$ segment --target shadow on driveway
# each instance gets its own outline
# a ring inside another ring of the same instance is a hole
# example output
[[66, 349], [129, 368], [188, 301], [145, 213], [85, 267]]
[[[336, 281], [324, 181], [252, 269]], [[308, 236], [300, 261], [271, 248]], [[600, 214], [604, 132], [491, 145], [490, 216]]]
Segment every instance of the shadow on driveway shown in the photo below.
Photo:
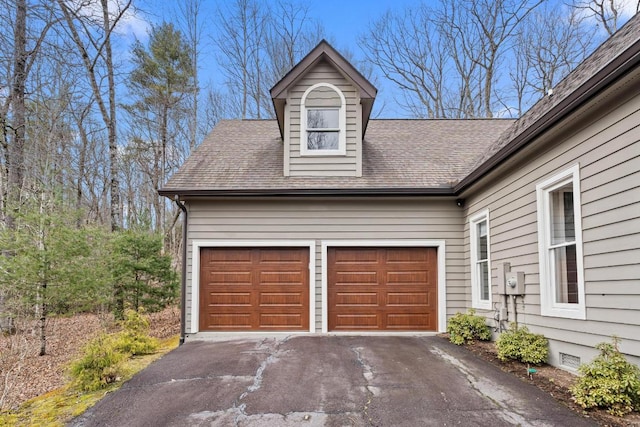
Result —
[[158, 360], [72, 422], [72, 426], [423, 426], [431, 425], [500, 426], [586, 426], [594, 424], [563, 406], [537, 388], [501, 371], [462, 348], [453, 345], [438, 337], [344, 336], [292, 336], [285, 338], [269, 338], [187, 343]]

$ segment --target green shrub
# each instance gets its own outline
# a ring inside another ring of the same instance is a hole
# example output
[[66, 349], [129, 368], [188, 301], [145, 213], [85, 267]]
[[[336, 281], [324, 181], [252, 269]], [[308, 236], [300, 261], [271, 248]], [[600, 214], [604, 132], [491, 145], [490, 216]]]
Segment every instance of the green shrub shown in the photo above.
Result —
[[581, 376], [571, 388], [574, 400], [584, 408], [591, 408], [598, 407], [607, 409], [610, 414], [620, 416], [633, 411], [640, 411], [640, 368], [628, 362], [618, 348], [618, 338], [613, 338], [613, 344], [604, 342], [595, 346], [601, 352], [591, 363], [581, 365], [579, 369]]
[[497, 340], [498, 358], [503, 361], [511, 359], [520, 361], [526, 363], [538, 364], [545, 363], [548, 358], [548, 341], [543, 335], [531, 333], [526, 326], [518, 327], [513, 323], [509, 330], [502, 333]]
[[72, 363], [70, 367], [70, 373], [76, 386], [83, 391], [94, 391], [104, 387], [118, 380], [124, 372], [123, 364], [129, 355], [118, 350], [112, 335], [102, 334], [88, 343], [83, 350], [83, 356], [78, 360]]
[[490, 329], [486, 324], [485, 318], [475, 314], [475, 309], [470, 309], [467, 314], [457, 313], [448, 321], [447, 330], [451, 342], [457, 345], [461, 345], [477, 339], [485, 341], [491, 339], [491, 333]]
[[127, 307], [138, 311], [142, 306], [152, 312], [159, 311], [176, 301], [178, 294], [178, 276], [172, 265], [172, 259], [170, 255], [164, 254], [162, 250], [163, 240], [162, 235], [152, 233], [140, 228], [124, 230], [114, 234], [110, 250], [109, 267], [112, 274], [114, 287], [114, 298], [113, 311], [116, 319], [120, 320], [124, 318], [124, 312]]
[[158, 349], [158, 341], [148, 335], [149, 323], [146, 317], [139, 313], [133, 310], [126, 310], [124, 314], [124, 318], [120, 323], [123, 329], [122, 331], [114, 335], [114, 344], [118, 351], [132, 356], [137, 355], [152, 354]]
[[124, 319], [120, 323], [122, 331], [112, 334], [103, 334], [92, 340], [85, 346], [82, 357], [70, 365], [69, 371], [76, 387], [84, 391], [94, 391], [105, 387], [117, 381], [125, 373], [124, 362], [135, 355], [151, 354], [157, 351], [158, 341], [148, 335], [149, 323], [147, 319], [139, 313], [133, 310], [126, 310]]

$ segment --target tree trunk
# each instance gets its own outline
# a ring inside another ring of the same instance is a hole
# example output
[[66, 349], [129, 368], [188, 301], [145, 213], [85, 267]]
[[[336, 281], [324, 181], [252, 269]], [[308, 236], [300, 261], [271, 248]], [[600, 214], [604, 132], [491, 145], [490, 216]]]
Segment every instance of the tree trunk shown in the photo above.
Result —
[[41, 272], [41, 280], [38, 288], [36, 306], [36, 316], [39, 316], [39, 324], [40, 348], [39, 355], [42, 356], [46, 355], [46, 317], [47, 313], [46, 296], [49, 266], [47, 256], [47, 247], [45, 243], [45, 228], [46, 224], [45, 217], [45, 193], [41, 192], [41, 197], [39, 213], [40, 213], [40, 227], [38, 239], [38, 247], [42, 261]]
[[[10, 229], [15, 229], [15, 215], [19, 205], [24, 172], [25, 117], [25, 87], [27, 75], [26, 26], [27, 10], [26, 0], [16, 0], [16, 12], [14, 28], [13, 74], [7, 107], [11, 107], [13, 115], [13, 122], [10, 128], [14, 140], [10, 144], [7, 131], [8, 123], [3, 123], [4, 136], [3, 141], [6, 151], [7, 183], [5, 205], [5, 215], [4, 219], [6, 227]], [[0, 330], [13, 331], [13, 319], [5, 315], [5, 295], [0, 294]], [[12, 256], [6, 253], [1, 256]], [[6, 120], [4, 113], [2, 118]]]
[[[158, 187], [163, 186], [166, 178], [166, 156], [168, 133], [168, 129], [169, 99], [167, 99], [162, 107], [161, 124], [162, 128], [161, 129], [161, 175], [158, 181]], [[160, 205], [160, 213], [161, 213], [157, 230], [164, 236], [166, 219], [165, 218], [166, 211], [165, 204], [163, 199], [158, 198]], [[163, 249], [164, 247], [164, 240], [163, 242]]]
[[111, 26], [108, 5], [109, 0], [101, 0], [103, 16], [103, 29], [105, 36], [104, 46], [105, 48], [105, 59], [107, 71], [108, 83], [109, 113], [109, 120], [107, 124], [110, 164], [110, 208], [111, 230], [116, 231], [120, 228], [121, 224], [119, 184], [118, 175], [118, 153], [116, 127], [116, 114], [115, 83], [111, 41]]
[[26, 0], [16, 0], [16, 14], [14, 30], [14, 66], [13, 79], [10, 96], [13, 115], [12, 131], [13, 135], [13, 143], [8, 145], [8, 159], [7, 206], [6, 225], [11, 229], [15, 227], [14, 214], [18, 206], [24, 174], [24, 162], [25, 126], [25, 86], [27, 75], [27, 61], [28, 53], [26, 49], [26, 23], [27, 7]]

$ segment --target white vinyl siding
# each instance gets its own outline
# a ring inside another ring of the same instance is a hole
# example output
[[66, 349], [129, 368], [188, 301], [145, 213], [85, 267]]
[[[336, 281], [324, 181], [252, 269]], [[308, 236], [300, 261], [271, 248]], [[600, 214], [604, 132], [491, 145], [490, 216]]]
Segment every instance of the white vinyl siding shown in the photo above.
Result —
[[[361, 108], [360, 101], [355, 86], [337, 70], [327, 62], [321, 61], [305, 74], [288, 92], [285, 115], [284, 152], [284, 176], [362, 176], [362, 141]], [[340, 103], [340, 95], [344, 96], [344, 134], [343, 146], [340, 151], [325, 153], [312, 153], [304, 148], [307, 137], [305, 127], [306, 117], [302, 118], [304, 113], [301, 104], [304, 93], [314, 86], [322, 90], [312, 90], [305, 101], [306, 107], [317, 108], [334, 107]], [[336, 88], [340, 92], [329, 91], [327, 84]]]
[[[558, 365], [559, 352], [577, 355], [588, 362], [595, 352], [593, 348], [597, 343], [609, 340], [614, 333], [622, 339], [620, 346], [622, 351], [640, 361], [640, 243], [640, 95], [640, 80], [636, 78], [635, 82], [624, 88], [613, 88], [598, 102], [592, 103], [561, 126], [547, 133], [542, 141], [519, 152], [517, 161], [512, 161], [489, 179], [482, 180], [465, 194], [467, 210], [471, 216], [482, 209], [491, 209], [491, 250], [492, 282], [497, 280], [497, 264], [509, 261], [512, 270], [525, 272], [526, 295], [518, 300], [518, 321], [550, 339], [552, 364]], [[541, 304], [536, 185], [579, 164], [579, 194], [581, 202], [582, 239], [584, 283], [585, 320], [542, 316]], [[470, 246], [466, 250], [466, 265], [470, 264]], [[509, 320], [515, 320], [511, 311]]]
[[[463, 228], [463, 212], [455, 203], [454, 199], [428, 200], [391, 198], [377, 200], [363, 198], [359, 199], [271, 199], [259, 201], [232, 200], [189, 202], [187, 283], [191, 283], [192, 249], [193, 240], [225, 240], [243, 241], [293, 240], [316, 240], [316, 266], [322, 265], [321, 252], [322, 242], [345, 240], [362, 241], [365, 246], [367, 241], [394, 240], [433, 240], [444, 241], [446, 245], [446, 271], [438, 271], [439, 278], [446, 281], [446, 295], [438, 295], [438, 298], [446, 298], [446, 315], [450, 316], [459, 311], [464, 311], [467, 294], [465, 279]], [[322, 330], [321, 270], [316, 268], [315, 286], [316, 304], [316, 330]], [[186, 313], [191, 313], [192, 297], [188, 288]], [[187, 325], [191, 325], [191, 319], [187, 318]]]
[[485, 210], [470, 219], [471, 253], [471, 262], [470, 267], [471, 271], [472, 301], [472, 308], [491, 310], [492, 298], [490, 268], [490, 243], [489, 220], [489, 212]]
[[552, 177], [537, 186], [537, 209], [540, 275], [541, 315], [585, 319], [584, 282], [582, 264], [582, 251], [580, 203], [579, 168], [577, 165], [570, 169]]

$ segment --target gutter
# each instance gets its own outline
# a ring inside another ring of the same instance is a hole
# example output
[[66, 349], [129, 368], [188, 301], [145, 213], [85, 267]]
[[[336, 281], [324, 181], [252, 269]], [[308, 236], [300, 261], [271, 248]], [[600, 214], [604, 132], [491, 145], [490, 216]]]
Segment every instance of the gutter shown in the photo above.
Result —
[[640, 41], [636, 41], [632, 46], [627, 49], [588, 80], [578, 89], [573, 91], [569, 95], [514, 138], [491, 157], [459, 182], [454, 188], [454, 193], [458, 195], [479, 180], [498, 167], [501, 163], [558, 123], [571, 113], [583, 105], [610, 86], [614, 82], [636, 67], [640, 64]]
[[342, 196], [355, 197], [379, 196], [396, 197], [419, 196], [453, 196], [456, 194], [452, 187], [427, 187], [423, 188], [378, 188], [320, 189], [233, 189], [161, 189], [157, 192], [162, 196], [187, 197], [242, 197], [255, 196], [274, 197], [289, 196], [312, 197], [337, 197]]
[[187, 243], [188, 212], [185, 205], [180, 200], [179, 195], [175, 194], [174, 200], [177, 206], [181, 209], [184, 214], [183, 218], [182, 239], [182, 260], [181, 283], [181, 307], [180, 330], [179, 346], [185, 343], [186, 318], [186, 287]]

